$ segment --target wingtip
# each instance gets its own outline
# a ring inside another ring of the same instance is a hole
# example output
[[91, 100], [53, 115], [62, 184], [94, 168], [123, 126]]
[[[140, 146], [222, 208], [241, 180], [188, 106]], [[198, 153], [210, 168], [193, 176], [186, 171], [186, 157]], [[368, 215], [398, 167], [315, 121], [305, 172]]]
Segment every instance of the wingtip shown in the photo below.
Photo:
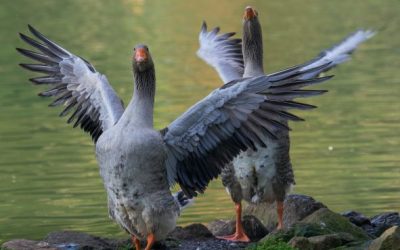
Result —
[[24, 40], [25, 37], [28, 37], [26, 35], [20, 32], [18, 32], [20, 38]]
[[207, 33], [207, 24], [205, 20], [203, 20], [200, 31], [200, 35], [203, 34]]
[[23, 68], [26, 69], [30, 69], [26, 66], [27, 65], [23, 63], [19, 63], [18, 65]]
[[29, 31], [34, 34], [36, 32], [38, 31], [32, 26], [33, 25], [27, 24]]
[[36, 78], [29, 78], [29, 81], [35, 84], [39, 84], [38, 83], [35, 79]]

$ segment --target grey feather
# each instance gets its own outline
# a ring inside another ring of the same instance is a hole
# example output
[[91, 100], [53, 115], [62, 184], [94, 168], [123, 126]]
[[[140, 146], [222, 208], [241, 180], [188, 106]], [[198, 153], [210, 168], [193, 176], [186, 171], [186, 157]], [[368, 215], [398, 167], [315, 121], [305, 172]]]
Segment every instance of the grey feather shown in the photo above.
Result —
[[219, 27], [215, 28], [211, 31], [207, 33], [207, 24], [203, 22], [199, 36], [200, 47], [197, 52], [198, 56], [207, 63], [216, 69], [225, 84], [235, 79], [241, 78], [244, 70], [243, 63], [243, 59], [241, 47], [241, 39], [233, 39], [232, 36], [236, 34], [233, 32], [222, 34], [218, 34], [219, 30]]
[[74, 127], [80, 125], [81, 128], [90, 133], [95, 142], [103, 131], [108, 129], [116, 123], [122, 114], [124, 110], [122, 103], [104, 76], [94, 70], [94, 67], [87, 61], [79, 57], [74, 55], [47, 38], [29, 24], [28, 28], [35, 38], [40, 40], [42, 43], [21, 33], [20, 36], [23, 41], [42, 52], [40, 53], [18, 48], [17, 51], [29, 58], [44, 64], [20, 64], [20, 66], [28, 70], [47, 74], [44, 76], [37, 77], [29, 79], [35, 84], [46, 84], [51, 86], [49, 90], [38, 93], [43, 97], [53, 97], [57, 98], [48, 106], [55, 106], [64, 105], [65, 107], [59, 116], [65, 116], [74, 109], [75, 110], [67, 122], [69, 123], [76, 118]]

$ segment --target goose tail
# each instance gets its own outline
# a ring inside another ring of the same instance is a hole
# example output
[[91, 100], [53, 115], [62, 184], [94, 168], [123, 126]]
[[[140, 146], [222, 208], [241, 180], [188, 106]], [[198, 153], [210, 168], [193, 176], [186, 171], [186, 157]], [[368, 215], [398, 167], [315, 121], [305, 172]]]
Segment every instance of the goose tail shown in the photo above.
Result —
[[190, 206], [194, 203], [194, 199], [193, 198], [189, 198], [185, 195], [183, 191], [182, 190], [173, 194], [174, 199], [179, 205], [180, 211], [181, 211]]

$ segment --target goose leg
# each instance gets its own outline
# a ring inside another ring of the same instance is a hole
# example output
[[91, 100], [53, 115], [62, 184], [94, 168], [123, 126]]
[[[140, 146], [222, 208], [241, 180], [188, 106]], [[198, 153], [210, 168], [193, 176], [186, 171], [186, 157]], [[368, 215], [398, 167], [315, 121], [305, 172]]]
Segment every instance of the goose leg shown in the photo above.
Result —
[[135, 247], [135, 250], [141, 250], [140, 241], [140, 240], [133, 235], [131, 237], [132, 245], [136, 246]]
[[283, 229], [283, 217], [284, 205], [283, 201], [277, 201], [277, 208], [278, 220], [278, 224], [277, 229], [279, 230]]
[[149, 233], [151, 234], [148, 234], [147, 239], [147, 244], [145, 250], [151, 250], [151, 249], [154, 244], [156, 240], [155, 239], [155, 235], [153, 233]]
[[216, 238], [232, 241], [248, 242], [250, 241], [249, 237], [245, 234], [242, 223], [241, 215], [242, 209], [241, 203], [235, 203], [236, 215], [236, 230], [234, 234], [232, 235], [223, 236], [219, 236]]

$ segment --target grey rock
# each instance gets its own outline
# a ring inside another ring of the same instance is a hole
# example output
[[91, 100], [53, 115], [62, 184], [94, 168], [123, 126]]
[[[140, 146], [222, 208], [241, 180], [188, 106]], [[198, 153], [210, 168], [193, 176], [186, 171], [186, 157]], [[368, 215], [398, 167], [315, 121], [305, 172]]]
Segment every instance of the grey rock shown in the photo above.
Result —
[[354, 224], [360, 227], [372, 237], [374, 238], [378, 237], [387, 229], [395, 225], [400, 226], [400, 218], [399, 213], [395, 212], [388, 212], [380, 214], [375, 216], [370, 219], [360, 213], [353, 211], [349, 211], [341, 214], [346, 217]]
[[257, 241], [261, 239], [268, 234], [268, 231], [261, 221], [254, 216], [248, 215], [247, 215], [243, 217], [243, 227], [247, 235], [250, 239], [252, 241]]
[[400, 226], [400, 217], [398, 212], [387, 212], [375, 216], [371, 218], [371, 223], [375, 226], [380, 226], [382, 225], [387, 227], [388, 228], [394, 226]]
[[371, 223], [370, 225], [365, 224], [361, 226], [367, 233], [373, 236], [373, 238], [379, 237], [384, 231], [393, 226], [400, 226], [400, 218], [399, 213], [395, 212], [387, 212], [375, 216], [370, 219]]
[[354, 237], [352, 235], [345, 233], [340, 233], [336, 234], [330, 234], [310, 237], [308, 238], [299, 236], [291, 239], [289, 243], [292, 247], [297, 248], [303, 250], [326, 250], [331, 249], [345, 245], [350, 242], [354, 241]]
[[40, 241], [35, 241], [23, 239], [15, 239], [17, 240], [12, 240], [5, 243], [1, 246], [2, 249], [13, 250], [57, 250], [57, 248], [51, 246], [48, 242]]
[[219, 219], [211, 222], [207, 225], [207, 227], [211, 233], [215, 236], [219, 236], [230, 235], [234, 233], [235, 231], [235, 221], [233, 220], [223, 220]]
[[298, 237], [294, 237], [287, 243], [294, 248], [304, 250], [313, 250], [313, 246], [312, 245], [308, 239], [308, 238], [300, 236], [296, 236]]
[[[257, 241], [264, 237], [264, 236], [268, 234], [268, 230], [266, 228], [261, 222], [261, 221], [254, 216], [247, 215], [242, 218], [243, 227], [246, 234], [250, 239], [252, 241]], [[235, 233], [236, 226], [234, 220], [217, 220], [208, 224], [208, 228], [214, 236], [221, 236], [230, 235]]]
[[197, 224], [192, 224], [185, 227], [176, 227], [168, 236], [168, 238], [181, 239], [179, 240], [198, 239], [202, 239], [211, 238], [215, 237], [213, 235], [207, 227], [202, 224], [196, 223]]
[[376, 239], [369, 245], [368, 250], [400, 250], [400, 227], [398, 226], [393, 226], [385, 231], [380, 237]]
[[348, 219], [338, 214], [337, 214], [326, 208], [322, 208], [308, 216], [302, 220], [303, 223], [319, 225], [333, 233], [349, 233], [357, 239], [362, 240], [366, 240], [371, 238], [360, 228], [351, 223]]
[[364, 225], [371, 225], [371, 220], [362, 214], [358, 212], [354, 211], [347, 211], [343, 213], [342, 214], [340, 214], [349, 219], [349, 221], [356, 225], [360, 227]]
[[[283, 219], [284, 227], [286, 228], [290, 227], [297, 222], [321, 208], [325, 208], [325, 205], [309, 196], [297, 194], [292, 194], [287, 196], [284, 203], [284, 212]], [[277, 225], [277, 218], [276, 203], [271, 204], [265, 203], [261, 203], [257, 205], [251, 204], [245, 208], [244, 214], [249, 215], [253, 215], [260, 219], [261, 221], [268, 230], [271, 231], [275, 230]]]
[[44, 240], [44, 241], [49, 243], [50, 245], [55, 246], [60, 249], [87, 250], [95, 249], [98, 250], [111, 250], [129, 244], [129, 240], [114, 240], [90, 235], [85, 233], [70, 231], [57, 231], [48, 234]]

